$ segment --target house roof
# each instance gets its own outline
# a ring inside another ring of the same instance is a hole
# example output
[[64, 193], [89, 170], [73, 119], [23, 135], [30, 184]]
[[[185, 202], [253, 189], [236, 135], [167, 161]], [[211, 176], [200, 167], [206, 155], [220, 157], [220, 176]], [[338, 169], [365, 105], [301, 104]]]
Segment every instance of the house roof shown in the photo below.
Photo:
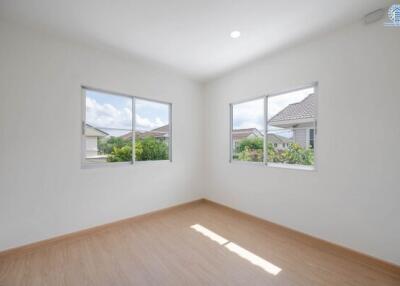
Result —
[[130, 140], [132, 137], [132, 131], [129, 131], [129, 132], [125, 134], [120, 136], [120, 138], [127, 140]]
[[[169, 137], [169, 126], [168, 124], [151, 130], [149, 131], [137, 131], [135, 132], [136, 138], [154, 137], [158, 138], [165, 137], [165, 138]], [[128, 140], [132, 138], [132, 132], [129, 132], [119, 137]]]
[[267, 136], [267, 141], [270, 143], [288, 143], [293, 142], [291, 138], [289, 138], [275, 134], [271, 133], [270, 132]]
[[85, 123], [85, 134], [86, 136], [99, 137], [104, 137], [108, 135], [110, 135], [109, 134], [89, 124]]
[[[251, 135], [262, 138], [263, 134], [256, 128], [248, 128], [246, 129], [236, 129], [232, 131], [232, 139], [235, 141], [241, 140], [247, 138]], [[292, 142], [292, 139], [272, 133], [268, 133], [267, 138], [268, 142], [275, 143], [288, 143]]]
[[306, 119], [314, 119], [316, 116], [316, 112], [315, 95], [311, 94], [301, 101], [301, 102], [290, 104], [285, 108], [275, 115], [269, 120], [269, 124], [273, 125], [281, 123], [281, 122], [294, 121], [294, 122]]
[[248, 137], [251, 135], [253, 135], [257, 137], [261, 137], [263, 136], [261, 132], [256, 128], [249, 128], [245, 129], [236, 129], [232, 130], [232, 136], [233, 140], [240, 140]]
[[152, 130], [150, 131], [153, 132], [161, 132], [168, 133], [169, 131], [169, 126], [168, 124], [154, 129]]

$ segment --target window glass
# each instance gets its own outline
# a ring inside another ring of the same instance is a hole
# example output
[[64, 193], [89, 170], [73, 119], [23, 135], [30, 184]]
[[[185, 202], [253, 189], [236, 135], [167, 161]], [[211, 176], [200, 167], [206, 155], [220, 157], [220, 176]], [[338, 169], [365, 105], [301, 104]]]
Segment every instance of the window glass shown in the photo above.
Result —
[[132, 98], [128, 97], [115, 95], [91, 90], [85, 90], [85, 94], [86, 114], [85, 112], [86, 121], [84, 124], [84, 144], [85, 148], [84, 152], [85, 158], [85, 162], [89, 164], [124, 162], [128, 162], [132, 161], [132, 141], [124, 137], [127, 134], [132, 132]]
[[106, 92], [83, 88], [84, 100], [85, 105], [82, 125], [83, 135], [82, 141], [83, 151], [83, 161], [85, 165], [96, 165], [114, 163], [159, 160], [166, 160], [170, 159], [171, 142], [170, 121], [171, 104], [152, 101], [129, 96], [118, 95]]
[[314, 147], [315, 135], [314, 130], [316, 122], [316, 96], [314, 92], [314, 86], [296, 91], [290, 92], [268, 97], [267, 126], [267, 162], [271, 165], [279, 164], [283, 165], [287, 164], [303, 166], [310, 166], [314, 165]]
[[232, 159], [236, 161], [264, 162], [264, 129], [263, 125], [264, 117], [264, 98], [254, 100], [232, 105], [232, 132], [231, 130], [232, 138]]
[[135, 118], [136, 122], [136, 130], [135, 153], [137, 161], [160, 160], [169, 160], [170, 130], [170, 124], [169, 119], [170, 105], [142, 99], [135, 99], [135, 108], [136, 114]]
[[314, 129], [310, 129], [309, 138], [309, 147], [313, 149], [314, 149]]

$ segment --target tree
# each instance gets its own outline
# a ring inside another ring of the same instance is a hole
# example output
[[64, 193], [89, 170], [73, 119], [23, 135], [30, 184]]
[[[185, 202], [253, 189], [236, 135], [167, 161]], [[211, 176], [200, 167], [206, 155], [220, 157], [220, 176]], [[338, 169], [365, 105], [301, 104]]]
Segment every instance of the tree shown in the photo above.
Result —
[[131, 140], [128, 140], [120, 137], [116, 137], [112, 136], [113, 137], [98, 139], [98, 148], [100, 153], [103, 154], [111, 154], [115, 147], [117, 148], [121, 148], [128, 145], [131, 145]]
[[261, 149], [255, 149], [251, 150], [248, 146], [246, 146], [244, 151], [240, 152], [238, 156], [238, 159], [242, 161], [263, 162], [263, 150]]
[[167, 160], [168, 158], [168, 145], [163, 141], [150, 136], [142, 139], [138, 139], [136, 142], [136, 160], [142, 160], [140, 161], [151, 160]]
[[132, 159], [132, 146], [130, 145], [126, 145], [120, 148], [116, 146], [114, 146], [112, 152], [108, 155], [107, 160], [109, 162], [124, 162], [131, 161]]
[[238, 152], [238, 159], [242, 161], [247, 161], [262, 162], [263, 160], [263, 138], [259, 138], [255, 137], [257, 138], [250, 138], [242, 139], [239, 144], [236, 151]]
[[[311, 148], [302, 148], [299, 144], [295, 143], [289, 143], [287, 150], [279, 150], [275, 148], [272, 143], [268, 143], [267, 150], [268, 161], [270, 162], [291, 164], [310, 165], [314, 165], [314, 150]], [[244, 161], [263, 162], [263, 138], [247, 138], [240, 141], [239, 145], [236, 150], [237, 154], [237, 159]]]
[[[168, 145], [164, 141], [157, 139], [153, 137], [147, 137], [142, 139], [137, 139], [135, 143], [135, 158], [137, 161], [156, 160], [168, 160]], [[132, 160], [132, 146], [130, 141], [126, 140], [125, 145], [121, 147], [121, 141], [117, 141], [113, 140], [114, 146], [112, 146], [112, 151], [108, 154], [107, 159], [108, 162], [124, 162]], [[107, 142], [106, 145], [108, 147], [109, 142]]]
[[256, 137], [254, 138], [246, 138], [241, 140], [237, 149], [237, 152], [241, 152], [245, 151], [246, 147], [250, 150], [263, 150], [263, 139], [261, 138]]
[[314, 150], [310, 148], [304, 149], [306, 148], [302, 148], [299, 144], [295, 143], [290, 143], [288, 149], [284, 151], [282, 155], [283, 155], [284, 161], [289, 164], [290, 164], [313, 165], [314, 161]]
[[268, 161], [271, 162], [282, 163], [284, 162], [284, 158], [281, 151], [275, 149], [272, 143], [268, 143], [267, 150]]

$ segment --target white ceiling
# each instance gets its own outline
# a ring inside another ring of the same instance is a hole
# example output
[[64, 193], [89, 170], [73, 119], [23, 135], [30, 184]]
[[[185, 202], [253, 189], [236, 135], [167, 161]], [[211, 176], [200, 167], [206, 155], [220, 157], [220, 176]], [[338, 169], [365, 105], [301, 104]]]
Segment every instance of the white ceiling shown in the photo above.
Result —
[[[195, 79], [202, 81], [210, 79], [251, 60], [302, 40], [348, 23], [360, 20], [366, 13], [379, 8], [389, 6], [392, 0], [299, 0], [286, 1], [270, 0], [28, 0], [0, 0], [0, 17], [10, 21], [21, 22], [70, 37], [110, 48], [165, 64], [178, 70]], [[239, 39], [231, 39], [229, 35], [232, 30], [240, 30], [242, 35]]]

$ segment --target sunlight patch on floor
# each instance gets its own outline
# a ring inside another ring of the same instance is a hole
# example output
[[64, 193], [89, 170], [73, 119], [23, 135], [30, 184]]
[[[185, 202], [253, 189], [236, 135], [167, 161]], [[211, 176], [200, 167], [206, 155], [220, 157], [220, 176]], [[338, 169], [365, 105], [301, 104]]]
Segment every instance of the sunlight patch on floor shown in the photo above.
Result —
[[191, 228], [194, 229], [199, 232], [205, 236], [218, 243], [221, 245], [223, 245], [229, 242], [228, 240], [206, 228], [201, 225], [197, 224], [193, 225], [192, 224]]
[[236, 254], [242, 258], [257, 266], [261, 268], [265, 271], [273, 275], [276, 275], [280, 273], [282, 269], [264, 259], [249, 251], [219, 235], [203, 226], [199, 224], [191, 225], [191, 228], [228, 249], [230, 251]]

